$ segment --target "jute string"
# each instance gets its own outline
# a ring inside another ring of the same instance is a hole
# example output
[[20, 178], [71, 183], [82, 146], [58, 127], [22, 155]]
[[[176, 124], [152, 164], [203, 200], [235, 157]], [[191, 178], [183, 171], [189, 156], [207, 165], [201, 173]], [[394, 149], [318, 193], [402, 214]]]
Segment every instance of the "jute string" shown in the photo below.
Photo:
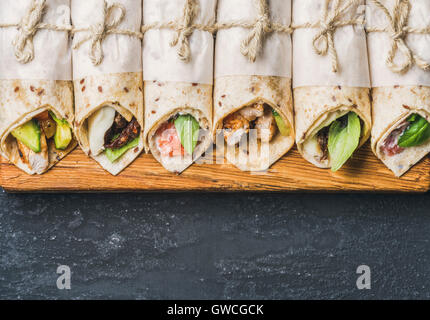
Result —
[[24, 64], [30, 62], [34, 59], [34, 51], [33, 38], [37, 31], [41, 29], [44, 29], [56, 31], [63, 31], [67, 32], [72, 31], [72, 26], [59, 26], [41, 22], [45, 8], [46, 0], [33, 0], [29, 8], [21, 20], [18, 24], [0, 24], [0, 28], [8, 28], [15, 27], [18, 29], [18, 33], [12, 43], [16, 58], [19, 62]]
[[[237, 27], [250, 29], [249, 35], [241, 42], [240, 52], [251, 61], [255, 62], [263, 48], [265, 38], [273, 32], [290, 34], [297, 29], [318, 29], [312, 44], [315, 53], [322, 56], [328, 55], [331, 59], [333, 72], [339, 72], [339, 63], [334, 38], [334, 34], [338, 28], [349, 26], [364, 26], [364, 18], [345, 19], [345, 15], [353, 7], [359, 4], [361, 0], [324, 0], [324, 10], [320, 21], [298, 25], [289, 26], [271, 21], [269, 4], [268, 0], [253, 0], [256, 6], [257, 16], [254, 20], [244, 21], [237, 21], [209, 24], [199, 24], [194, 21], [198, 15], [198, 0], [186, 0], [180, 19], [162, 23], [145, 24], [140, 31], [127, 30], [118, 28], [125, 18], [126, 11], [123, 5], [116, 3], [110, 5], [104, 0], [103, 17], [100, 22], [85, 28], [75, 28], [71, 26], [60, 26], [48, 24], [41, 22], [45, 8], [46, 0], [32, 0], [31, 6], [22, 19], [19, 24], [0, 24], [0, 27], [17, 27], [19, 32], [13, 42], [16, 59], [22, 63], [27, 63], [33, 60], [34, 56], [33, 38], [38, 30], [43, 29], [75, 33], [84, 32], [88, 33], [84, 38], [74, 45], [74, 49], [78, 49], [83, 43], [90, 42], [90, 59], [94, 65], [99, 65], [103, 59], [103, 52], [102, 43], [108, 35], [116, 34], [142, 39], [146, 31], [157, 29], [167, 29], [174, 30], [175, 34], [170, 45], [177, 48], [178, 55], [181, 60], [187, 62], [191, 60], [191, 52], [189, 39], [195, 30], [213, 33], [218, 31]], [[411, 7], [410, 0], [396, 0], [396, 5], [392, 13], [378, 0], [371, 0], [375, 6], [383, 11], [390, 24], [384, 28], [367, 27], [366, 32], [386, 32], [390, 34], [392, 45], [387, 58], [387, 65], [393, 72], [400, 73], [406, 72], [415, 64], [423, 70], [430, 70], [430, 65], [411, 50], [406, 42], [407, 34], [430, 34], [430, 28], [412, 28], [407, 25]], [[404, 55], [404, 62], [399, 64], [394, 61], [399, 51]]]
[[[337, 29], [341, 27], [360, 25], [364, 25], [364, 20], [359, 18], [344, 19], [345, 14], [360, 3], [360, 0], [350, 0], [346, 1], [336, 0], [333, 1], [329, 0], [325, 0], [323, 14], [321, 20], [317, 24], [313, 24], [300, 26], [302, 28], [318, 28], [319, 30], [313, 40], [313, 46], [315, 53], [322, 56], [326, 56], [328, 54], [331, 59], [333, 72], [337, 73], [339, 69], [339, 65], [338, 56], [335, 45], [334, 36]], [[330, 4], [332, 5], [330, 10]], [[298, 29], [298, 26], [294, 27]]]
[[102, 20], [86, 28], [77, 29], [73, 29], [72, 33], [85, 32], [89, 33], [72, 47], [75, 49], [79, 49], [81, 45], [88, 41], [90, 42], [90, 49], [89, 56], [94, 66], [99, 65], [102, 61], [104, 56], [103, 51], [102, 42], [107, 36], [112, 34], [121, 35], [125, 35], [142, 39], [143, 37], [142, 33], [129, 30], [118, 29], [118, 27], [123, 21], [126, 14], [126, 10], [122, 4], [116, 3], [109, 5], [104, 0]]
[[[384, 13], [388, 21], [388, 25], [384, 28], [368, 27], [367, 32], [385, 32], [390, 36], [391, 42], [391, 46], [386, 59], [386, 64], [393, 72], [402, 74], [407, 72], [415, 65], [425, 71], [430, 71], [430, 64], [425, 61], [411, 50], [406, 41], [407, 36], [410, 34], [415, 34], [430, 35], [430, 27], [426, 28], [412, 28], [408, 26], [408, 21], [411, 8], [411, 4], [409, 0], [397, 0], [392, 14], [379, 0], [372, 0], [372, 3]], [[403, 55], [403, 60], [399, 63], [394, 61], [398, 54]]]

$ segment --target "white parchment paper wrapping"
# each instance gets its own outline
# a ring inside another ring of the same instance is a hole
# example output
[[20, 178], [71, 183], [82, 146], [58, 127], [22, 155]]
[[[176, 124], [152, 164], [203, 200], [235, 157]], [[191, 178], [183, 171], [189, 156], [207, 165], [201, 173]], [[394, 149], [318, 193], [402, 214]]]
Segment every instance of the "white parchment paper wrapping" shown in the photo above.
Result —
[[[257, 58], [256, 62], [252, 63], [241, 53], [240, 48], [242, 42], [248, 35], [251, 29], [239, 28], [234, 28], [218, 31], [216, 42], [215, 65], [215, 78], [226, 76], [244, 75], [275, 76], [291, 78], [292, 49], [291, 38], [290, 34], [274, 32], [268, 35], [263, 42], [263, 48]], [[254, 0], [218, 0], [218, 5], [217, 22], [222, 23], [236, 21], [253, 21], [257, 16], [257, 10]], [[291, 0], [269, 0], [271, 20], [284, 25], [289, 26], [291, 22]]]
[[[146, 32], [144, 37], [143, 46], [143, 75], [145, 81], [188, 82], [192, 83], [209, 84], [213, 84], [213, 64], [214, 40], [211, 33], [203, 31], [195, 30], [189, 39], [191, 52], [191, 60], [188, 62], [184, 62], [179, 59], [176, 47], [169, 46], [174, 36], [175, 31], [166, 29], [154, 29]], [[179, 20], [182, 17], [185, 0], [143, 0], [143, 20], [145, 24], [162, 23]], [[216, 8], [216, 0], [199, 0], [198, 14], [192, 23], [207, 25], [211, 25], [215, 22]]]
[[[94, 66], [89, 56], [91, 41], [87, 41], [77, 49], [73, 50], [73, 79], [79, 79], [84, 78], [88, 76], [92, 76], [115, 73], [138, 72], [142, 72], [141, 53], [141, 48], [142, 44], [139, 38], [126, 35], [110, 34], [103, 40], [102, 45], [104, 56], [102, 63], [98, 66]], [[93, 24], [100, 23], [103, 19], [103, 0], [72, 0], [72, 21], [75, 28], [88, 28]], [[126, 15], [122, 22], [116, 29], [135, 31], [140, 31], [142, 18], [142, 8], [140, 0], [108, 0], [108, 5], [115, 3], [119, 3], [123, 5], [126, 10]], [[89, 32], [77, 32], [74, 37], [74, 44], [77, 43], [87, 36]]]
[[[386, 61], [391, 45], [390, 35], [388, 33], [374, 32], [370, 32], [368, 36], [369, 56], [372, 81], [372, 87], [381, 87], [397, 85], [410, 86], [421, 85], [426, 86], [430, 86], [430, 72], [422, 70], [415, 65], [406, 74], [400, 74], [392, 72], [387, 66]], [[411, 8], [408, 25], [413, 28], [423, 28], [430, 27], [430, 0], [411, 0]], [[426, 61], [430, 62], [430, 35], [412, 34], [408, 34], [406, 41], [411, 50]], [[387, 18], [380, 9], [375, 6], [371, 1], [367, 1], [368, 6], [367, 15], [367, 24], [371, 27], [384, 28], [389, 25]], [[381, 0], [391, 13], [397, 0]], [[397, 54], [395, 61], [402, 61], [403, 55]]]
[[[71, 50], [68, 32], [57, 31], [53, 31], [42, 29], [38, 30], [33, 39], [34, 49], [34, 59], [25, 65], [16, 60], [14, 48], [12, 43], [18, 33], [17, 27], [11, 27], [9, 28], [0, 28], [0, 79], [4, 80], [13, 79], [42, 80], [72, 80]], [[42, 22], [60, 26], [70, 25], [70, 0], [47, 0], [45, 12]], [[20, 22], [23, 16], [27, 11], [30, 5], [31, 1], [25, 0], [0, 0], [0, 24], [16, 24]]]
[[[370, 78], [368, 64], [368, 58], [366, 40], [366, 36], [363, 28], [358, 26], [346, 26], [337, 29], [334, 36], [334, 41], [339, 63], [339, 70], [336, 74], [332, 70], [332, 63], [330, 55], [320, 56], [314, 51], [313, 40], [319, 31], [318, 29], [296, 29], [293, 34], [293, 87], [318, 86], [329, 86], [370, 87]], [[320, 20], [323, 14], [325, 0], [293, 0], [293, 25], [301, 25], [307, 23], [314, 23]], [[349, 20], [357, 16], [361, 10], [364, 15], [364, 7], [356, 6], [350, 9], [344, 16], [342, 20]]]

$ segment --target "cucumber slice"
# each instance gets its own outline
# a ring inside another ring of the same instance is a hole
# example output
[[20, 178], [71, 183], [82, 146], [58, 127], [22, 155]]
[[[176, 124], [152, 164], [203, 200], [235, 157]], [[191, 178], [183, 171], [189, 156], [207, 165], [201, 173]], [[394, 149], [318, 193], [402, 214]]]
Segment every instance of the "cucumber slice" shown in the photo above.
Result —
[[53, 112], [50, 112], [50, 115], [57, 125], [56, 127], [56, 131], [54, 136], [54, 140], [56, 148], [60, 150], [65, 150], [68, 146], [72, 140], [72, 132], [70, 127], [67, 121], [58, 119]]
[[139, 144], [139, 136], [122, 147], [114, 150], [109, 148], [105, 150], [105, 154], [109, 161], [114, 162], [117, 160], [129, 150], [138, 146]]
[[280, 116], [278, 112], [273, 109], [272, 108], [272, 112], [276, 122], [278, 128], [282, 136], [289, 136], [290, 134], [290, 129], [285, 123], [281, 116]]

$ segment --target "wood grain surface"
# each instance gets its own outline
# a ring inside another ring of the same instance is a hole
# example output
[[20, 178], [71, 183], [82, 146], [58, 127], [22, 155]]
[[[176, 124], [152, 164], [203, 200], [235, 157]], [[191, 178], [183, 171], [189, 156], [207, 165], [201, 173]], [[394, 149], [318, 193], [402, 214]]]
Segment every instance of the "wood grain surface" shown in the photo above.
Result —
[[176, 175], [165, 171], [151, 155], [143, 155], [117, 177], [112, 176], [99, 167], [96, 162], [86, 156], [81, 150], [77, 149], [63, 160], [54, 168], [42, 176], [29, 176], [14, 166], [2, 159], [0, 169], [2, 187], [8, 192], [115, 192], [186, 191], [260, 191], [279, 192], [283, 191], [342, 192], [425, 192], [430, 190], [430, 157], [425, 159], [399, 180], [374, 156], [370, 149], [370, 145], [366, 144], [342, 170], [336, 173], [330, 171], [317, 168], [305, 161], [295, 148], [278, 162], [267, 172], [254, 174], [243, 172], [228, 164], [196, 164], [187, 170], [181, 175]]

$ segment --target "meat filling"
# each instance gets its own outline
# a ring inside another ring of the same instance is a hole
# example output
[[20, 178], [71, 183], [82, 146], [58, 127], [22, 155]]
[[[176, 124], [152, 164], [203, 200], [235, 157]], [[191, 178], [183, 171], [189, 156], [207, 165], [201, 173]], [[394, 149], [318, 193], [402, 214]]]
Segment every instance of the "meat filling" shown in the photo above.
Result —
[[324, 129], [320, 130], [317, 136], [317, 140], [321, 150], [322, 151], [322, 155], [320, 159], [322, 161], [327, 160], [329, 157], [328, 143], [329, 137], [329, 127], [325, 127]]
[[223, 126], [224, 138], [228, 145], [234, 145], [238, 144], [244, 135], [248, 134], [250, 130], [254, 129], [257, 130], [257, 136], [259, 140], [266, 142], [270, 142], [274, 137], [278, 131], [276, 122], [272, 112], [272, 108], [269, 105], [261, 103], [257, 103], [255, 104], [244, 108], [228, 116], [224, 119]]
[[381, 147], [381, 152], [389, 156], [394, 156], [403, 152], [405, 149], [400, 147], [398, 144], [399, 139], [407, 129], [409, 127], [410, 123], [407, 121], [403, 123], [397, 129], [392, 131], [390, 135], [388, 136], [384, 142]]
[[128, 123], [127, 122], [127, 121], [122, 115], [117, 112], [114, 119], [114, 123], [117, 129], [122, 129], [126, 127]]
[[138, 137], [140, 133], [141, 128], [137, 120], [134, 118], [129, 122], [123, 117], [118, 113], [116, 113], [114, 123], [112, 127], [106, 132], [104, 139], [105, 142], [104, 147], [107, 149], [112, 149], [114, 150], [119, 149], [126, 145], [131, 141]]
[[44, 171], [49, 167], [49, 161], [48, 148], [46, 138], [43, 134], [40, 138], [41, 144], [41, 151], [37, 153], [33, 151], [22, 143], [21, 141], [17, 140], [18, 152], [22, 162], [30, 166], [35, 172], [40, 174]]

